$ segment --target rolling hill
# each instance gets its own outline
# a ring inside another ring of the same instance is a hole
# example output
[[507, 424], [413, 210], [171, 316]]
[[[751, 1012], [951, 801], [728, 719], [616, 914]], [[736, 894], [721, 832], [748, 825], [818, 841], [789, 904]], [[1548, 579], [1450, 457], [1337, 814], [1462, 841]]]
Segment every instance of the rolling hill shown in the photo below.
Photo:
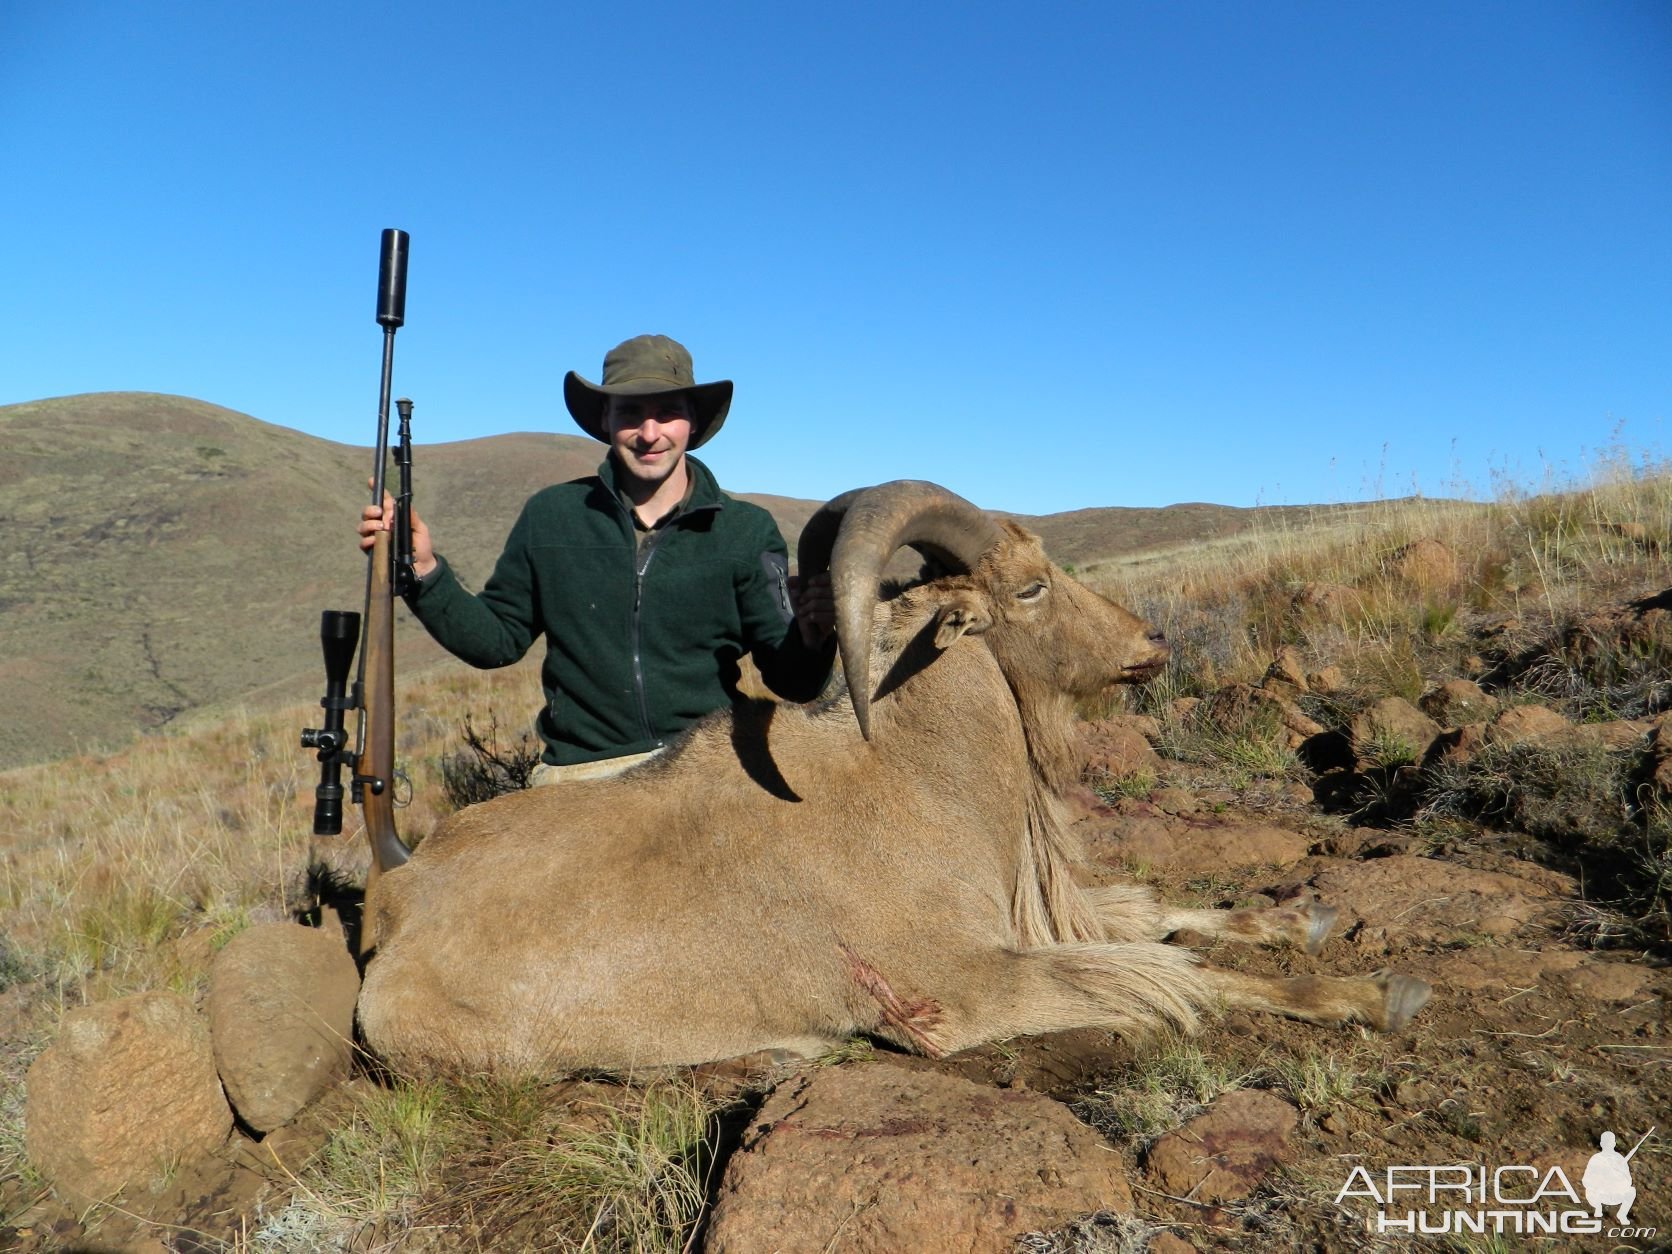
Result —
[[[0, 769], [111, 747], [201, 710], [317, 695], [322, 681], [317, 635], [322, 608], [360, 608], [365, 567], [351, 540], [371, 463], [371, 450], [325, 441], [201, 401], [146, 393], [100, 393], [0, 406], [0, 623]], [[416, 503], [466, 583], [479, 587], [524, 499], [539, 487], [593, 472], [601, 448], [580, 435], [512, 434], [415, 448]], [[1084, 567], [1139, 552], [1163, 552], [1245, 530], [1271, 511], [1188, 504], [1161, 509], [1092, 509], [1021, 520], [1041, 534], [1055, 559]], [[747, 496], [772, 511], [791, 546], [818, 503], [775, 496]], [[401, 667], [434, 664], [443, 655], [401, 610]]]

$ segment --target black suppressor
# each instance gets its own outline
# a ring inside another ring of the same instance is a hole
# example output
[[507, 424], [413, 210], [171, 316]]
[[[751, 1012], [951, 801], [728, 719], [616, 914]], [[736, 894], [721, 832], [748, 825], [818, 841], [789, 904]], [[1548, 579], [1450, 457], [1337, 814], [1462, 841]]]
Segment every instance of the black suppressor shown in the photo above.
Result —
[[382, 230], [378, 290], [377, 322], [387, 329], [399, 328], [404, 322], [404, 314], [409, 236], [406, 231], [390, 228]]
[[317, 750], [322, 777], [317, 788], [313, 828], [314, 835], [339, 835], [342, 830], [342, 807], [344, 791], [340, 776], [347, 736], [344, 725], [344, 713], [358, 707], [358, 700], [348, 695], [348, 679], [359, 641], [361, 616], [358, 612], [327, 610], [321, 614], [321, 636], [326, 672], [326, 692], [320, 703], [325, 711], [325, 727], [317, 729], [307, 728], [301, 734], [301, 747]]

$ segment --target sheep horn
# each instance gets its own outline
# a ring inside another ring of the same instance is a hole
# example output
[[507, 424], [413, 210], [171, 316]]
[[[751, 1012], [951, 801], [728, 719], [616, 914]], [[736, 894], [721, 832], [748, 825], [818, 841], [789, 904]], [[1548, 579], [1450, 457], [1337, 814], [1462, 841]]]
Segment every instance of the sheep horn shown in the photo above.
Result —
[[969, 573], [1002, 536], [998, 526], [972, 503], [931, 482], [900, 480], [843, 494], [826, 504], [809, 520], [798, 543], [798, 567], [803, 578], [830, 569], [836, 610], [838, 646], [861, 734], [869, 741], [871, 634], [882, 571], [899, 547], [910, 546], [924, 556]]

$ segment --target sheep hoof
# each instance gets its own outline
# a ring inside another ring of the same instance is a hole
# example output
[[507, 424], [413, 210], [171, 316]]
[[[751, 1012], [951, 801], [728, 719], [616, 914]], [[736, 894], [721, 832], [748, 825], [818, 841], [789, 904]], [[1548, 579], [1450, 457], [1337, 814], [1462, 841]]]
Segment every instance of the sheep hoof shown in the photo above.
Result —
[[1432, 994], [1432, 986], [1418, 978], [1398, 974], [1381, 976], [1378, 981], [1384, 988], [1382, 1023], [1378, 1025], [1384, 1032], [1394, 1032], [1401, 1029], [1426, 1005]]
[[1338, 908], [1313, 901], [1307, 909], [1308, 923], [1304, 950], [1308, 955], [1317, 956], [1321, 951], [1339, 916]]

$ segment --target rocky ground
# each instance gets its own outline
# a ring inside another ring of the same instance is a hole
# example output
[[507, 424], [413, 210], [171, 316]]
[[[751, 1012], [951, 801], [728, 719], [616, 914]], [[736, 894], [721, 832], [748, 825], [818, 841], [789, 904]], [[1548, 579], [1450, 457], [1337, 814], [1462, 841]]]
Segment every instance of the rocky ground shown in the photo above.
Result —
[[[1232, 1012], [1193, 1040], [1124, 1041], [1094, 1030], [999, 1042], [936, 1062], [858, 1043], [840, 1058], [788, 1067], [757, 1059], [702, 1070], [699, 1080], [731, 1101], [713, 1127], [720, 1146], [707, 1174], [711, 1200], [692, 1245], [709, 1251], [882, 1250], [1100, 1251], [1446, 1249], [1654, 1250], [1672, 1247], [1672, 1021], [1665, 944], [1595, 899], [1618, 875], [1595, 848], [1436, 811], [1436, 778], [1464, 789], [1469, 764], [1531, 746], [1556, 762], [1629, 761], [1642, 790], [1672, 784], [1670, 720], [1575, 724], [1539, 704], [1505, 705], [1469, 679], [1438, 685], [1415, 704], [1389, 697], [1332, 726], [1316, 717], [1334, 679], [1280, 653], [1262, 685], [1234, 685], [1156, 717], [1118, 716], [1087, 726], [1088, 789], [1077, 801], [1089, 881], [1139, 878], [1177, 904], [1230, 907], [1316, 897], [1340, 910], [1336, 931], [1317, 958], [1180, 936], [1216, 965], [1271, 974], [1363, 974], [1386, 968], [1429, 980], [1434, 998], [1407, 1028], [1389, 1035]], [[358, 1088], [386, 1083], [322, 1034], [293, 1070], [300, 1100], [266, 1091], [234, 1098], [240, 1122], [180, 1100], [146, 1099], [150, 1123], [194, 1119], [217, 1150], [180, 1159], [116, 1208], [85, 1215], [60, 1196], [6, 1197], [6, 1249], [331, 1249], [261, 1227], [292, 1196]], [[62, 1033], [93, 1041], [79, 1069], [58, 1061], [63, 1096], [35, 1120], [61, 1120], [42, 1136], [92, 1195], [113, 1183], [123, 1148], [78, 1141], [74, 1096], [104, 1085], [105, 1042], [139, 1036], [95, 1006], [99, 1024]], [[234, 1085], [220, 1029], [188, 1066], [170, 1017], [193, 1012], [181, 998], [123, 1009], [161, 1032], [147, 1059], [120, 1064], [187, 1093]], [[1191, 723], [1261, 728], [1305, 767], [1285, 774], [1229, 777], [1171, 756]], [[353, 1249], [560, 1248], [544, 1233], [501, 1212], [491, 1222], [365, 1229]], [[1581, 1178], [1605, 1131], [1629, 1150], [1637, 1195], [1626, 1224], [1608, 1216], [1590, 1232]], [[316, 1020], [342, 1022], [328, 953], [320, 974], [300, 977]], [[610, 1100], [608, 1084], [552, 1087], [549, 1100]], [[233, 1020], [264, 1014], [259, 976], [253, 982]], [[1447, 1225], [1446, 1235], [1416, 1235], [1415, 1225]], [[1406, 1189], [1388, 1198], [1389, 1168]], [[1529, 1236], [1546, 1219], [1567, 1229]]]

